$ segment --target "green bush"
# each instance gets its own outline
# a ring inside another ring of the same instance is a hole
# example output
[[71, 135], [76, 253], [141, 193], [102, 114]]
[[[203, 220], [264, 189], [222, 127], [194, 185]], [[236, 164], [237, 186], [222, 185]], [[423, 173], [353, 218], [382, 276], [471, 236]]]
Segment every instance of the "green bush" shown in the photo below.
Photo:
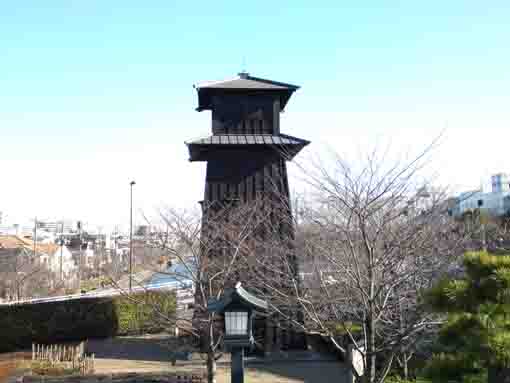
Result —
[[461, 278], [443, 281], [426, 293], [426, 299], [432, 312], [446, 314], [447, 321], [440, 328], [437, 347], [440, 351], [429, 362], [424, 372], [428, 376], [439, 382], [444, 378], [457, 382], [484, 382], [488, 371], [494, 373], [500, 369], [507, 370], [510, 366], [510, 295], [510, 253], [496, 255], [483, 251], [466, 253], [464, 257], [464, 273]]
[[476, 374], [467, 376], [453, 380], [447, 377], [442, 377], [430, 379], [419, 377], [415, 380], [406, 380], [397, 376], [390, 376], [385, 379], [384, 383], [487, 383], [487, 376], [486, 372], [481, 372]]
[[168, 324], [160, 314], [169, 317], [175, 312], [175, 298], [173, 294], [166, 294], [162, 293], [148, 292], [149, 293], [133, 296], [135, 297], [125, 296], [116, 297], [114, 301], [116, 314], [118, 323], [117, 335], [125, 335], [149, 333], [154, 333], [163, 331], [168, 328]]
[[418, 378], [415, 380], [407, 380], [397, 375], [393, 375], [395, 376], [388, 376], [384, 381], [384, 383], [433, 383], [431, 382], [433, 381], [422, 378]]
[[468, 376], [465, 376], [463, 381], [461, 382], [464, 383], [487, 383], [488, 379], [487, 372], [487, 370], [483, 370], [477, 374]]
[[174, 294], [150, 292], [131, 296], [122, 296], [103, 298], [82, 298], [73, 300], [32, 304], [24, 304], [9, 306], [0, 306], [0, 352], [7, 352], [31, 347], [32, 342], [46, 344], [85, 340], [90, 338], [109, 337], [117, 335], [138, 334], [162, 331], [166, 327], [164, 321], [160, 320], [156, 310], [170, 317], [175, 310], [175, 299]]
[[348, 322], [334, 322], [329, 325], [332, 327], [332, 331], [335, 336], [343, 336], [348, 334], [348, 330], [352, 334], [354, 335], [362, 333], [363, 329], [363, 327], [358, 323], [354, 323], [350, 321], [346, 321]]
[[424, 376], [435, 382], [469, 382], [476, 383], [481, 375], [483, 375], [483, 371], [477, 363], [466, 359], [462, 356], [448, 353], [439, 353], [441, 354], [436, 354], [428, 361], [423, 373]]
[[80, 286], [80, 290], [83, 292], [87, 292], [95, 290], [99, 288], [103, 287], [103, 285], [107, 285], [110, 280], [109, 278], [103, 277], [98, 277], [100, 278], [95, 278], [87, 280], [81, 282]]

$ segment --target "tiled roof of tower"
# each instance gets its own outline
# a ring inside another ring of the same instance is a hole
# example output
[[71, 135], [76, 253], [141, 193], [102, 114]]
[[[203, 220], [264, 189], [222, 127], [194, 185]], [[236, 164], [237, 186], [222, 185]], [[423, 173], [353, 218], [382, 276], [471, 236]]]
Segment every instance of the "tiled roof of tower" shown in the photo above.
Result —
[[283, 134], [278, 135], [260, 134], [256, 135], [236, 134], [219, 134], [197, 139], [187, 143], [191, 161], [202, 161], [206, 159], [203, 156], [210, 148], [218, 145], [236, 147], [249, 147], [266, 146], [279, 148], [286, 155], [287, 159], [292, 159], [302, 148], [310, 143], [309, 141]]
[[236, 134], [219, 134], [197, 139], [186, 143], [189, 145], [260, 145], [258, 144], [267, 145], [305, 145], [309, 144], [309, 141], [286, 135], [278, 135], [260, 134], [256, 135]]
[[196, 84], [194, 87], [198, 89], [202, 89], [206, 88], [213, 89], [248, 89], [275, 90], [295, 91], [300, 87], [295, 85], [294, 85], [251, 76], [247, 73], [241, 72], [238, 76], [230, 79], [215, 81], [207, 81]]
[[292, 93], [297, 90], [299, 86], [294, 85], [251, 76], [245, 72], [240, 72], [237, 77], [218, 81], [207, 81], [195, 84], [194, 86], [197, 90], [199, 98], [199, 105], [197, 111], [207, 110], [211, 108], [211, 95], [220, 92], [271, 92], [279, 95], [280, 101], [280, 107], [282, 111], [287, 103]]

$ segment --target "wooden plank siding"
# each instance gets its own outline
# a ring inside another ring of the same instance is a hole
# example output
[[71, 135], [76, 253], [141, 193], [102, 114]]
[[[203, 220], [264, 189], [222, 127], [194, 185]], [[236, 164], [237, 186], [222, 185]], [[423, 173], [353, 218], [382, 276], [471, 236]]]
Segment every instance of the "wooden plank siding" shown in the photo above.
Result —
[[[283, 239], [294, 237], [291, 216], [289, 188], [286, 161], [290, 159], [309, 143], [308, 141], [285, 135], [280, 132], [280, 114], [290, 96], [299, 87], [291, 85], [260, 79], [244, 74], [238, 79], [221, 82], [213, 82], [208, 85], [198, 86], [199, 106], [197, 110], [212, 110], [211, 124], [212, 136], [188, 143], [191, 161], [207, 161], [203, 208], [203, 216], [207, 215], [207, 206], [219, 206], [232, 199], [247, 202], [253, 201], [262, 196], [276, 196], [273, 202], [283, 204], [277, 208], [289, 217], [282, 220], [276, 213], [270, 213]], [[266, 344], [264, 348], [269, 351], [283, 344], [289, 346], [288, 332], [280, 333], [270, 319], [256, 325], [256, 334], [265, 334]], [[203, 226], [201, 235], [207, 235], [207, 226]], [[284, 265], [275, 265], [274, 274], [280, 268]], [[261, 237], [268, 235], [261, 232]]]

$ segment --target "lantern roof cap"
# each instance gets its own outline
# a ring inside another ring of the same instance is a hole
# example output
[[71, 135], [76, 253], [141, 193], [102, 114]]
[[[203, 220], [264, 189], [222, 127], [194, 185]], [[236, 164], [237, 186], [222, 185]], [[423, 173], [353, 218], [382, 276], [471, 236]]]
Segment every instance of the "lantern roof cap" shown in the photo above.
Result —
[[248, 309], [264, 311], [268, 309], [268, 305], [266, 301], [256, 297], [250, 293], [242, 287], [241, 282], [237, 282], [234, 288], [227, 290], [221, 299], [210, 299], [207, 306], [209, 312], [223, 313], [231, 304], [241, 304]]

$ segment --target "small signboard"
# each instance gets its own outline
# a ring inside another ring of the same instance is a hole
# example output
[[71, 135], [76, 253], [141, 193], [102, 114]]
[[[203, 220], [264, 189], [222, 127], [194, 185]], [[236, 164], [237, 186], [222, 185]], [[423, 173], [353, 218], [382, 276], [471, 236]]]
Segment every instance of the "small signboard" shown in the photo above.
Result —
[[[364, 374], [364, 355], [363, 357], [364, 348], [363, 346], [357, 348], [353, 345], [350, 345], [348, 349], [349, 358], [349, 362], [351, 362], [358, 375], [361, 376]], [[355, 383], [356, 379], [353, 373], [349, 367], [349, 376], [348, 383]]]

